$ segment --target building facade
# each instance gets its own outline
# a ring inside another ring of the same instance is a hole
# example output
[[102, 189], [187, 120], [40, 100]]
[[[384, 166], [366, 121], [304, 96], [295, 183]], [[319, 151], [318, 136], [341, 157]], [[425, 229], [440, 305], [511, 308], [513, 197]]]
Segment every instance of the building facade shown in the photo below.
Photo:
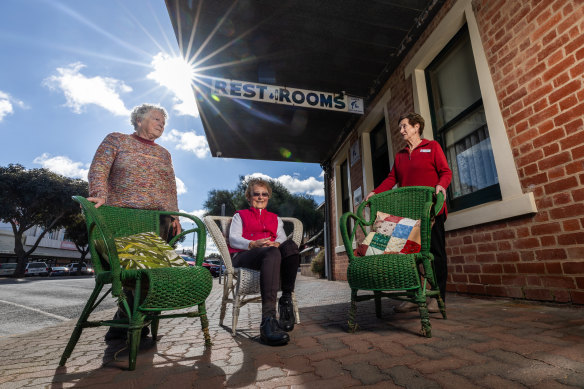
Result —
[[415, 110], [427, 120], [423, 136], [441, 143], [454, 174], [448, 195], [447, 243], [448, 291], [584, 305], [584, 4], [580, 1], [549, 0], [450, 0], [445, 3], [390, 77], [330, 162], [329, 196], [330, 267], [332, 279], [345, 281], [348, 262], [337, 222], [344, 212], [353, 211], [362, 200], [389, 172], [395, 153], [404, 147], [397, 125], [400, 114]]

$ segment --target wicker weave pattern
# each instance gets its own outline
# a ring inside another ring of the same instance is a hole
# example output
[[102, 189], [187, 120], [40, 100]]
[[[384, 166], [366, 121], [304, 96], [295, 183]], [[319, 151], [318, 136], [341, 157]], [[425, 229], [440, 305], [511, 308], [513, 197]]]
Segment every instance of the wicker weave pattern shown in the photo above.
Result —
[[[202, 267], [206, 244], [206, 230], [202, 221], [192, 215], [175, 212], [155, 211], [120, 208], [105, 206], [95, 209], [94, 204], [79, 196], [74, 196], [74, 200], [81, 204], [86, 220], [89, 236], [89, 243], [95, 274], [96, 285], [78, 321], [59, 363], [62, 367], [71, 354], [84, 328], [106, 325], [129, 329], [129, 369], [134, 371], [140, 340], [140, 329], [151, 321], [152, 335], [156, 340], [159, 319], [175, 317], [200, 317], [206, 346], [211, 345], [206, 314], [205, 300], [210, 293], [212, 286], [212, 278], [208, 270]], [[114, 239], [139, 233], [152, 231], [159, 234], [160, 215], [178, 215], [192, 220], [197, 227], [183, 232], [173, 239], [171, 243], [190, 233], [197, 233], [196, 267], [175, 267], [133, 270], [121, 270]], [[89, 316], [110, 292], [127, 312], [129, 319], [93, 321], [89, 321]], [[129, 307], [122, 289], [123, 285], [135, 285], [136, 301], [140, 301], [137, 296], [145, 297], [140, 306]], [[197, 306], [197, 311], [161, 316], [161, 311], [180, 309]], [[109, 262], [102, 262], [95, 246], [98, 241], [102, 244]], [[106, 284], [111, 284], [111, 289], [100, 299], [100, 293]]]
[[[346, 213], [341, 217], [340, 224], [341, 233], [349, 261], [347, 277], [352, 290], [352, 299], [349, 317], [349, 328], [354, 331], [357, 327], [354, 321], [356, 310], [356, 302], [372, 298], [376, 300], [376, 316], [381, 317], [380, 297], [392, 297], [417, 303], [419, 307], [422, 325], [422, 333], [431, 338], [431, 328], [426, 303], [426, 296], [437, 298], [444, 319], [446, 315], [443, 302], [439, 294], [432, 264], [433, 257], [430, 251], [431, 218], [440, 211], [444, 200], [440, 194], [435, 200], [435, 189], [430, 187], [405, 187], [381, 193], [360, 204], [356, 213]], [[356, 231], [358, 227], [367, 235], [366, 227], [373, 225], [377, 211], [421, 221], [420, 227], [421, 237], [421, 252], [414, 254], [389, 254], [359, 257], [355, 257], [353, 251]], [[432, 290], [427, 290], [426, 285], [421, 283], [420, 265], [424, 270], [424, 279], [432, 286]], [[373, 295], [357, 296], [357, 290], [375, 291]], [[365, 211], [366, 206], [370, 207], [370, 220], [365, 219]], [[356, 226], [351, 230], [349, 226], [352, 219]]]
[[193, 267], [179, 267], [159, 269], [152, 269], [144, 272], [149, 279], [150, 287], [146, 299], [140, 307], [141, 310], [170, 310], [191, 307], [204, 302], [211, 292], [212, 286], [212, 278], [208, 270], [202, 267], [197, 266]]
[[[206, 216], [204, 220], [210, 235], [218, 248], [226, 267], [226, 272], [224, 276], [224, 289], [220, 317], [220, 325], [222, 325], [225, 317], [227, 303], [233, 303], [232, 328], [232, 335], [236, 334], [237, 323], [240, 308], [248, 303], [261, 303], [260, 295], [260, 272], [255, 270], [244, 268], [234, 268], [232, 263], [227, 244], [228, 234], [232, 217], [220, 216]], [[293, 232], [288, 238], [293, 240], [300, 247], [303, 231], [303, 225], [299, 219], [287, 217], [281, 217], [283, 223], [292, 223], [293, 227]], [[296, 323], [300, 323], [300, 319], [295, 294], [292, 292], [292, 299], [294, 308]]]

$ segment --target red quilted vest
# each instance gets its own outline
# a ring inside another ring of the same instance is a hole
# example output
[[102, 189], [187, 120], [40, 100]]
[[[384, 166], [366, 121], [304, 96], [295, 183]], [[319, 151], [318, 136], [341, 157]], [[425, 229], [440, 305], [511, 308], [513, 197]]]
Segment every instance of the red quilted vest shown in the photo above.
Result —
[[[278, 222], [277, 215], [266, 210], [265, 209], [261, 210], [252, 207], [250, 208], [236, 212], [240, 215], [242, 222], [242, 237], [249, 240], [257, 240], [266, 238], [270, 238], [271, 241], [275, 241], [277, 236]], [[229, 246], [229, 253], [235, 253], [245, 250], [235, 249]]]

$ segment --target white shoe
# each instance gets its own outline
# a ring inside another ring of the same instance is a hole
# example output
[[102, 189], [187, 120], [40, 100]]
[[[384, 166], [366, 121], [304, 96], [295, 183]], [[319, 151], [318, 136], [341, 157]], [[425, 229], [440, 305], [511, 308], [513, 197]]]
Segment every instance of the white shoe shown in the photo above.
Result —
[[440, 312], [439, 307], [437, 303], [437, 299], [431, 298], [429, 304], [428, 302], [427, 306], [429, 313], [436, 313]]
[[403, 313], [410, 312], [414, 311], [418, 309], [418, 305], [412, 302], [406, 301], [402, 301], [398, 306], [394, 307], [394, 311], [398, 313]]

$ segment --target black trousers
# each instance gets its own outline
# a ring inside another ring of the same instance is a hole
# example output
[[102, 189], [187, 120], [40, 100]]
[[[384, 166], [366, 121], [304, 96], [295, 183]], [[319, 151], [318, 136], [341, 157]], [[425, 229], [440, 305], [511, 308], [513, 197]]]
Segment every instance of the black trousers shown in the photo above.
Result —
[[296, 277], [300, 262], [300, 257], [298, 247], [292, 240], [287, 240], [278, 247], [262, 247], [240, 252], [233, 257], [233, 263], [234, 267], [243, 267], [260, 271], [260, 284], [262, 303], [262, 318], [276, 315], [276, 307], [277, 293], [281, 284], [283, 294], [288, 294], [294, 291]]
[[445, 296], [448, 272], [447, 265], [447, 256], [445, 248], [445, 231], [444, 226], [445, 218], [445, 214], [443, 213], [435, 217], [435, 222], [431, 230], [431, 242], [430, 251], [434, 257], [434, 267], [436, 279], [440, 290], [441, 297], [445, 302]]

